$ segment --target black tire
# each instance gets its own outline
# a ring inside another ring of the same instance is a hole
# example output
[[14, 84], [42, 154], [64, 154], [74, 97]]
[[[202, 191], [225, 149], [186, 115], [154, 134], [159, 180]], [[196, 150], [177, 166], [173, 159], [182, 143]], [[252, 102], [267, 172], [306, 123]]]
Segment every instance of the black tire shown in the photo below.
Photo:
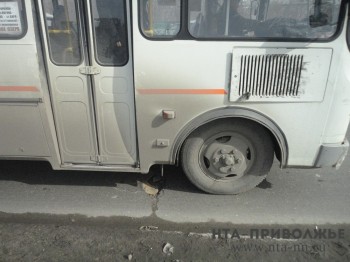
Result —
[[182, 148], [181, 157], [182, 166], [185, 173], [191, 182], [203, 191], [214, 194], [238, 194], [252, 189], [264, 180], [272, 165], [274, 154], [273, 142], [270, 135], [265, 128], [249, 120], [237, 119], [226, 119], [212, 122], [201, 127], [192, 133], [185, 142]]

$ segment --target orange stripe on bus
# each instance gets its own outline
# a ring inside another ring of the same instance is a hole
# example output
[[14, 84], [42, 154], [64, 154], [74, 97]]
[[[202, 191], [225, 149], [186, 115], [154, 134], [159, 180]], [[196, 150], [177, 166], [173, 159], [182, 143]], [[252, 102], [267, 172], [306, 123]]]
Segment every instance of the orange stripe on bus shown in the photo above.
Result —
[[228, 92], [224, 89], [138, 89], [138, 91], [139, 93], [144, 95], [155, 94], [193, 94], [198, 95], [196, 94], [203, 95], [211, 95], [209, 94], [216, 95], [226, 95], [227, 93]]
[[38, 88], [37, 88], [34, 86], [0, 86], [0, 91], [11, 92], [39, 92]]

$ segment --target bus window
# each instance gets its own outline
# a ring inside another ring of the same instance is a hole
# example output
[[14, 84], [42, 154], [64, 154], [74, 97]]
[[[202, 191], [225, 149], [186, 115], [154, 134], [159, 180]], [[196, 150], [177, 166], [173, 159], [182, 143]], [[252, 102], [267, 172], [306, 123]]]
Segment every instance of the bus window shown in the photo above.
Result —
[[[192, 36], [199, 38], [210, 38], [214, 37], [231, 38], [262, 38], [327, 39], [331, 37], [335, 34], [338, 27], [341, 0], [213, 0], [189, 0], [189, 31]], [[197, 8], [192, 7], [197, 6]]]
[[224, 15], [227, 3], [223, 0], [209, 1], [194, 0], [189, 2], [189, 9], [190, 7], [189, 16], [189, 30], [192, 35], [196, 37], [206, 36], [207, 37], [223, 36], [225, 31], [225, 23], [223, 13]]
[[172, 38], [178, 34], [180, 30], [181, 8], [181, 0], [140, 0], [141, 28], [142, 32], [148, 37], [155, 38]]
[[261, 32], [258, 32], [259, 35], [271, 37], [299, 38], [326, 39], [332, 37], [335, 33], [337, 29], [340, 12], [340, 5], [341, 0], [308, 0], [288, 1], [287, 3], [276, 0], [271, 0], [270, 5], [267, 12], [267, 16], [265, 21], [260, 28]]
[[0, 0], [0, 39], [7, 38], [18, 38], [22, 37], [25, 33], [26, 29], [25, 30], [26, 25], [25, 21], [23, 1], [17, 0]]
[[58, 65], [79, 65], [81, 60], [80, 38], [79, 38], [76, 5], [76, 1], [54, 0], [43, 0], [43, 5], [46, 23], [46, 29], [48, 34], [50, 55], [52, 62]]
[[92, 0], [93, 22], [96, 46], [96, 54], [97, 62], [103, 65], [109, 65], [120, 66], [126, 64], [128, 60], [127, 32], [125, 11], [125, 0]]

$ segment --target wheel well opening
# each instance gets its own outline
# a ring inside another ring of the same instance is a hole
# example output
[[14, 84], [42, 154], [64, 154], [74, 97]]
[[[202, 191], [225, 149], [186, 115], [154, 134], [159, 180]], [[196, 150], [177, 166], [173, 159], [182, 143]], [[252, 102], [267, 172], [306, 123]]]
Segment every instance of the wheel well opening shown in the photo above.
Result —
[[255, 187], [265, 179], [272, 167], [275, 154], [275, 149], [274, 140], [272, 136], [275, 131], [270, 132], [268, 124], [263, 122], [255, 122], [254, 119], [248, 119], [222, 116], [222, 118], [208, 122], [194, 129], [182, 145], [180, 156], [182, 169], [191, 182], [196, 186], [206, 192], [217, 194], [238, 194], [249, 190]]
[[216, 122], [219, 123], [230, 121], [234, 121], [236, 124], [241, 125], [250, 125], [260, 127], [264, 129], [269, 135], [273, 144], [274, 152], [275, 156], [280, 163], [282, 159], [282, 151], [280, 143], [278, 141], [277, 136], [273, 133], [274, 132], [262, 123], [251, 119], [240, 117], [229, 117], [231, 118], [227, 118], [217, 119], [204, 123], [201, 125], [192, 130], [183, 141], [177, 153], [176, 164], [179, 165], [180, 161], [181, 153], [184, 143], [188, 138], [190, 136], [194, 133], [199, 131], [200, 130], [212, 125]]

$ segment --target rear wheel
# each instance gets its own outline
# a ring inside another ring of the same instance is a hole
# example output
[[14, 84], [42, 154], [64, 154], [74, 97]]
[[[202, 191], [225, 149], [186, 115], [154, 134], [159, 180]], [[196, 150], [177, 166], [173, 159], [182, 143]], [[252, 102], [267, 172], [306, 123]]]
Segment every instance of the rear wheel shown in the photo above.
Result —
[[221, 120], [212, 122], [203, 126], [190, 135], [183, 145], [181, 156], [182, 166], [184, 171], [191, 182], [199, 188], [209, 193], [220, 194], [236, 194], [244, 192], [253, 188], [263, 181], [270, 169], [273, 161], [274, 152], [272, 139], [266, 129], [248, 120], [235, 119], [233, 120]]

